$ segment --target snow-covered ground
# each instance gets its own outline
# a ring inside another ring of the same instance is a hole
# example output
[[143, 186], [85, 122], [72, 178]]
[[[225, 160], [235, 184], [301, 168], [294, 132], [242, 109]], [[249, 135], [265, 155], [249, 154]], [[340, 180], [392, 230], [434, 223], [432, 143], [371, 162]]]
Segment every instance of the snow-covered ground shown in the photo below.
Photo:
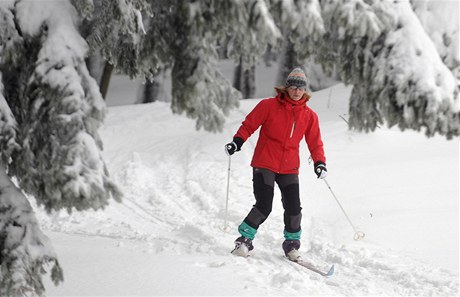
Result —
[[194, 121], [171, 113], [168, 103], [160, 102], [144, 105], [111, 106], [101, 134], [104, 142], [104, 154], [109, 170], [124, 192], [124, 203], [113, 202], [105, 211], [47, 215], [39, 210], [37, 216], [54, 244], [65, 273], [65, 282], [56, 288], [47, 280], [48, 296], [177, 295], [375, 295], [459, 296], [459, 140], [448, 141], [441, 137], [428, 139], [421, 133], [382, 127], [372, 134], [350, 132], [341, 116], [347, 113], [350, 88], [339, 85], [314, 94], [309, 105], [319, 114], [328, 162], [328, 181], [355, 225], [366, 234], [365, 240], [357, 242], [352, 239], [354, 233], [325, 184], [316, 179], [308, 159], [306, 145], [302, 142], [301, 192], [303, 211], [303, 256], [323, 266], [334, 263], [337, 271], [332, 278], [325, 278], [284, 260], [282, 251], [283, 229], [282, 209], [279, 190], [275, 191], [274, 211], [257, 234], [253, 256], [247, 259], [235, 257], [229, 253], [237, 236], [236, 228], [252, 206], [253, 200], [250, 162], [257, 138], [256, 134], [243, 146], [243, 150], [232, 157], [228, 217], [231, 232], [223, 232], [224, 221], [228, 158], [223, 149], [247, 114], [259, 100], [243, 100], [239, 109], [232, 111], [222, 134], [215, 134], [195, 130]]

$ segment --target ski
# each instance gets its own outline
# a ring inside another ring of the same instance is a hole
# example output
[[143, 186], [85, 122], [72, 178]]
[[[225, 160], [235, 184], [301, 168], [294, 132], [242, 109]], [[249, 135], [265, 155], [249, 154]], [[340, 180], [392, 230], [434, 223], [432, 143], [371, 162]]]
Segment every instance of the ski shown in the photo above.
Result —
[[[306, 261], [304, 261], [300, 256], [296, 256], [298, 257], [291, 259], [287, 256], [286, 259], [308, 269], [325, 277], [331, 277], [334, 273], [335, 268], [333, 264], [327, 272], [326, 272], [310, 262]], [[241, 246], [236, 246], [234, 250], [231, 251], [231, 254], [237, 256], [246, 258], [250, 256], [250, 255], [249, 251], [245, 245], [239, 245]]]
[[311, 263], [303, 260], [301, 259], [297, 259], [299, 260], [288, 260], [290, 261], [299, 264], [299, 265], [308, 269], [321, 275], [325, 277], [331, 277], [334, 273], [334, 271], [335, 269], [333, 264], [327, 272], [326, 272], [320, 269]]

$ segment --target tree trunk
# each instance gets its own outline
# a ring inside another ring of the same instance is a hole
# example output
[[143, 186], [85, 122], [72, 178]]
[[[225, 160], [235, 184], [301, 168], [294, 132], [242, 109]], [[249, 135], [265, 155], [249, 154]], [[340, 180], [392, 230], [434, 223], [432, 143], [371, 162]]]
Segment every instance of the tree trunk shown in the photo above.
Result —
[[86, 65], [90, 74], [96, 81], [99, 86], [101, 83], [102, 74], [106, 63], [99, 50], [97, 50], [85, 59]]
[[100, 91], [102, 95], [102, 96], [105, 100], [107, 94], [110, 82], [111, 77], [114, 67], [112, 64], [107, 61], [106, 61], [102, 75], [100, 83]]
[[263, 56], [263, 58], [264, 62], [267, 67], [271, 67], [273, 64], [273, 63], [277, 61], [277, 57], [275, 51], [274, 53], [273, 47], [269, 44], [268, 43], [267, 48]]
[[255, 86], [255, 65], [251, 65], [248, 70], [244, 65], [243, 58], [242, 56], [238, 64], [235, 68], [233, 82], [233, 87], [241, 92], [243, 98], [247, 99], [248, 98], [253, 98], [255, 94], [256, 87]]
[[161, 67], [152, 79], [152, 81], [148, 80], [143, 84], [141, 84], [137, 92], [137, 98], [136, 103], [138, 104], [149, 103], [158, 101], [167, 102], [171, 102], [170, 94], [166, 90], [167, 85], [166, 81], [171, 79], [168, 77], [168, 72], [166, 67]]
[[160, 91], [161, 87], [162, 87], [161, 83], [157, 80], [156, 79], [152, 81], [148, 80], [146, 82], [142, 87], [143, 87], [142, 93], [140, 97], [138, 102], [141, 103], [149, 103], [157, 101], [159, 99]]

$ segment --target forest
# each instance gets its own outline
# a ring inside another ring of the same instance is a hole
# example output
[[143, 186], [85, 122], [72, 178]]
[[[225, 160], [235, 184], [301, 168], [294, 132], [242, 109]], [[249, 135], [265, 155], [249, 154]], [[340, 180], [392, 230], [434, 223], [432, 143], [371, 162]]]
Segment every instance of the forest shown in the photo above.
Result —
[[[458, 54], [458, 26], [453, 28], [442, 22], [433, 22], [445, 9], [438, 11], [427, 1], [354, 0], [233, 0], [225, 1], [203, 0], [51, 0], [7, 0], [0, 2], [0, 143], [1, 150], [0, 177], [0, 295], [21, 296], [28, 292], [39, 295], [45, 292], [42, 277], [45, 265], [52, 264], [51, 277], [56, 284], [63, 280], [63, 271], [50, 241], [39, 228], [28, 199], [30, 195], [48, 212], [63, 210], [70, 212], [105, 208], [111, 200], [122, 201], [122, 192], [111, 177], [102, 156], [103, 144], [98, 131], [103, 124], [107, 109], [104, 101], [112, 72], [145, 79], [145, 102], [155, 101], [158, 79], [166, 70], [171, 72], [171, 110], [195, 120], [196, 129], [217, 133], [222, 131], [228, 113], [238, 107], [242, 98], [251, 98], [254, 93], [254, 70], [258, 61], [276, 60], [280, 66], [278, 84], [294, 66], [319, 65], [323, 75], [352, 87], [347, 121], [351, 130], [372, 132], [380, 125], [418, 131], [429, 137], [440, 135], [449, 139], [458, 139], [460, 132], [460, 60]], [[216, 65], [221, 58], [232, 59], [236, 65], [233, 83], [224, 78]]]

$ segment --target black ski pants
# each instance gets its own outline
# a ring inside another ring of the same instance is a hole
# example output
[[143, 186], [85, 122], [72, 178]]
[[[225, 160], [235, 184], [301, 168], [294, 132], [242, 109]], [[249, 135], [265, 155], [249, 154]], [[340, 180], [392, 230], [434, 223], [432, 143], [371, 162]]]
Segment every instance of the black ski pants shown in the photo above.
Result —
[[272, 210], [274, 194], [274, 184], [276, 182], [281, 191], [283, 208], [284, 208], [284, 218], [285, 232], [294, 233], [301, 231], [301, 207], [299, 191], [299, 181], [298, 174], [278, 174], [263, 168], [253, 168], [253, 184], [254, 194], [256, 202], [244, 221], [248, 225], [256, 229], [267, 219]]

